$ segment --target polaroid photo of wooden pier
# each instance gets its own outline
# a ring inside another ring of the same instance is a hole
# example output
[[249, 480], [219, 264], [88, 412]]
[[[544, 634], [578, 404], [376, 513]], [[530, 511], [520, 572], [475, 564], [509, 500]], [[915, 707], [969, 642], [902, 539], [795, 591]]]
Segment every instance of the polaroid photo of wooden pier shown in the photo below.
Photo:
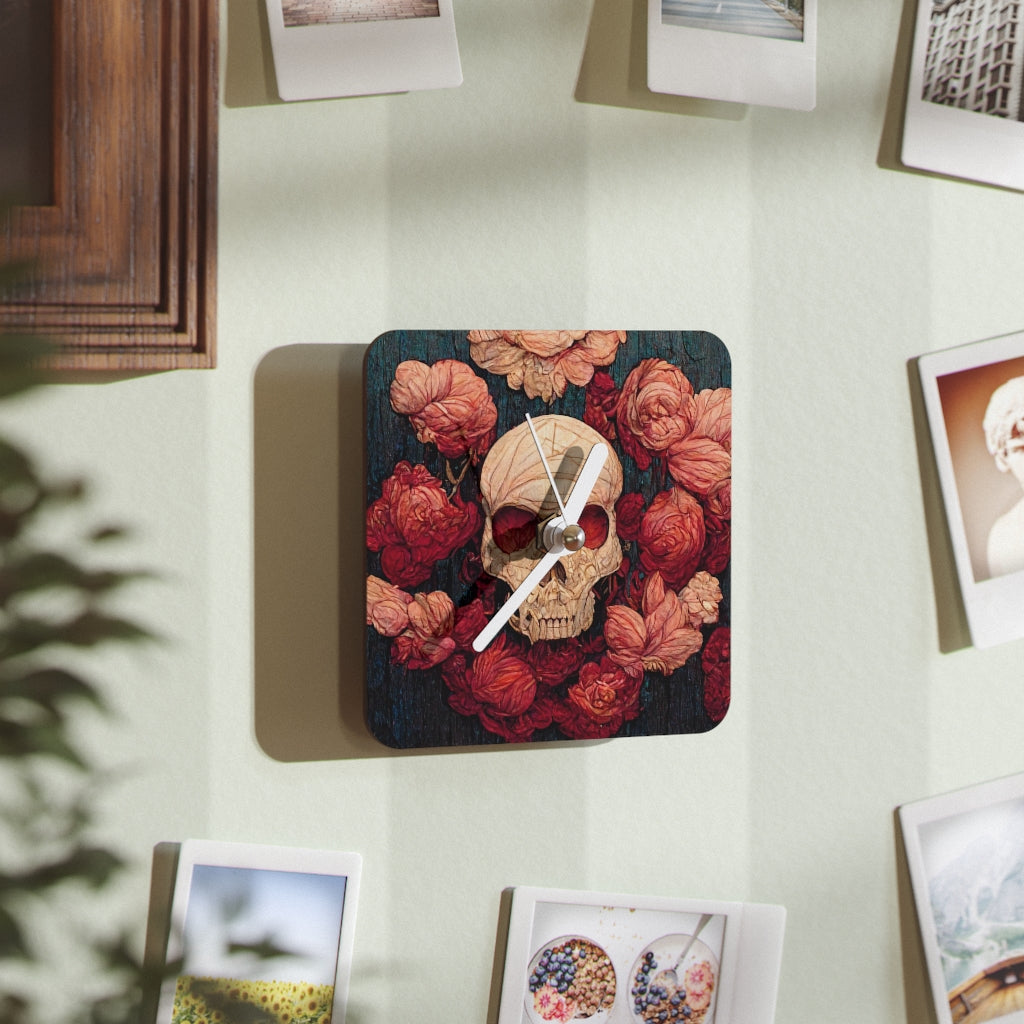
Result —
[[648, 87], [654, 92], [810, 111], [816, 103], [816, 62], [817, 0], [648, 0]]

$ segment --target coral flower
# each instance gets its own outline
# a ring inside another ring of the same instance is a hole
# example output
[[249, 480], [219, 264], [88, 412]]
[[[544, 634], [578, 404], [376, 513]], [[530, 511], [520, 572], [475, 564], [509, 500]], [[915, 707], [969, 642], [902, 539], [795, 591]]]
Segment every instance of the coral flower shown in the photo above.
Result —
[[678, 488], [672, 488], [655, 496], [643, 517], [638, 536], [641, 566], [648, 572], [659, 571], [669, 586], [678, 590], [685, 585], [697, 570], [706, 538], [706, 529], [702, 507], [692, 495]]
[[539, 397], [550, 404], [555, 398], [563, 396], [569, 382], [582, 387], [589, 383], [597, 366], [607, 366], [613, 362], [619, 347], [626, 339], [626, 331], [503, 331], [473, 330], [468, 335], [473, 361], [489, 372], [505, 376], [509, 387], [522, 390], [531, 398]]
[[670, 475], [679, 486], [702, 496], [708, 495], [731, 476], [731, 390], [726, 387], [713, 390], [703, 390], [694, 400], [694, 417], [691, 432], [677, 439], [669, 446], [667, 454]]
[[489, 448], [495, 437], [497, 416], [496, 408], [485, 383], [465, 362], [444, 358], [433, 364], [412, 360], [398, 364], [390, 390], [390, 403], [396, 412], [408, 416], [420, 443], [433, 443], [446, 458], [456, 458], [469, 454], [474, 462]]
[[646, 669], [668, 674], [681, 666], [702, 647], [703, 635], [690, 624], [685, 608], [677, 594], [666, 586], [659, 572], [654, 572], [645, 582], [641, 613], [621, 604], [608, 607], [604, 631], [609, 658], [632, 676], [641, 676]]
[[652, 455], [660, 455], [687, 436], [692, 428], [695, 413], [692, 384], [679, 368], [659, 358], [650, 358], [642, 361], [630, 372], [623, 384], [616, 408], [616, 421], [623, 448], [632, 456], [642, 470], [651, 465]]

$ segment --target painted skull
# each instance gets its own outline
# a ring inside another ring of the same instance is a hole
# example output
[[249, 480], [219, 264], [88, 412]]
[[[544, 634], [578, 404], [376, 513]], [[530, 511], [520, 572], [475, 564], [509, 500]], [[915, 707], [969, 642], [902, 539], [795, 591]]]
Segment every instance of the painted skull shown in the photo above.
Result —
[[[503, 435], [490, 449], [481, 470], [480, 486], [486, 515], [481, 552], [484, 571], [503, 580], [514, 591], [542, 557], [545, 551], [539, 540], [539, 526], [560, 512], [528, 425], [524, 423]], [[581, 550], [563, 555], [510, 620], [510, 625], [532, 641], [573, 638], [591, 626], [594, 615], [594, 584], [620, 566], [622, 554], [616, 531], [614, 505], [623, 488], [622, 466], [611, 448], [579, 522], [586, 534], [586, 543]], [[542, 415], [532, 421], [564, 503], [591, 447], [605, 441], [596, 431], [577, 419], [560, 415]]]

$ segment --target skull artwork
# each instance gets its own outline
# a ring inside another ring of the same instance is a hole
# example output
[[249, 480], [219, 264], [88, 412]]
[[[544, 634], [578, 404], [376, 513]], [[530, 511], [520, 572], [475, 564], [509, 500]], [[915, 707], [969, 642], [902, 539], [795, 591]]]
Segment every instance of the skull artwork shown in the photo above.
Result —
[[[539, 537], [544, 523], [560, 512], [528, 425], [524, 423], [503, 435], [491, 448], [481, 469], [480, 487], [486, 516], [481, 551], [484, 570], [516, 589], [545, 553]], [[533, 642], [575, 637], [592, 625], [594, 614], [594, 584], [618, 569], [623, 553], [617, 536], [614, 504], [623, 487], [622, 467], [611, 449], [579, 521], [588, 538], [580, 550], [563, 555], [510, 620], [510, 625]], [[563, 500], [567, 497], [590, 449], [604, 440], [597, 432], [579, 420], [561, 415], [542, 415], [531, 420]]]

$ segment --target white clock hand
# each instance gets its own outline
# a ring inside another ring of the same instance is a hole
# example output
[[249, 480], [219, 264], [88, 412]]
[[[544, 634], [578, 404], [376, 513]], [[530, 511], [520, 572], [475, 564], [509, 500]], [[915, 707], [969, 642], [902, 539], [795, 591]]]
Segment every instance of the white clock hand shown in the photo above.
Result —
[[567, 523], [569, 522], [567, 513], [553, 475], [543, 451], [543, 449], [529, 413], [526, 413], [526, 421], [535, 444], [543, 467], [556, 500], [560, 513]]
[[485, 626], [473, 641], [473, 649], [478, 653], [484, 650], [563, 554], [571, 553], [562, 542], [562, 534], [567, 526], [575, 525], [596, 483], [607, 456], [608, 450], [605, 444], [596, 444], [590, 451], [565, 505], [565, 519], [553, 521], [545, 529], [545, 544], [550, 539], [549, 548], [537, 564]]

